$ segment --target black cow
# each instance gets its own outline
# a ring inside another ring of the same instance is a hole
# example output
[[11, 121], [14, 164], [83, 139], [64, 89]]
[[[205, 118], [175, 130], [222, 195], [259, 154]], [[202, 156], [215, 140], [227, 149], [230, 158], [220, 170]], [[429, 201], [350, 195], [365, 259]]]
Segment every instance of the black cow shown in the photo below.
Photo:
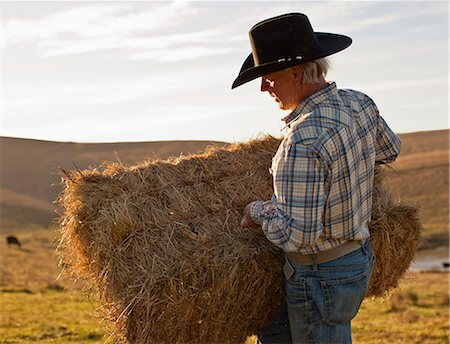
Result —
[[5, 239], [7, 240], [7, 244], [9, 247], [13, 245], [17, 245], [20, 249], [21, 248], [21, 244], [17, 237], [13, 236], [9, 236]]

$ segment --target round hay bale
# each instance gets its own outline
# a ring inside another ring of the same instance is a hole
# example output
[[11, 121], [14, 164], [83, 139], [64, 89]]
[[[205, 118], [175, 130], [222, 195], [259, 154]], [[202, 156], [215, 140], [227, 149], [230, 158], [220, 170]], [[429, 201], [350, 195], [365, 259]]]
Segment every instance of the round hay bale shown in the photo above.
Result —
[[377, 167], [375, 171], [374, 188], [372, 206], [372, 220], [369, 224], [371, 239], [371, 245], [376, 259], [373, 274], [369, 285], [369, 289], [366, 296], [382, 296], [397, 286], [400, 279], [409, 267], [418, 248], [420, 243], [422, 227], [418, 214], [418, 209], [399, 201], [395, 202], [387, 189], [383, 186], [383, 180], [385, 177], [386, 168]]
[[[59, 201], [65, 209], [61, 224], [62, 236], [58, 250], [62, 263], [73, 276], [87, 280], [98, 292], [102, 305], [102, 315], [110, 325], [111, 334], [124, 343], [243, 343], [247, 336], [257, 333], [265, 325], [284, 297], [282, 267], [284, 260], [282, 252], [267, 241], [261, 231], [240, 228], [240, 221], [244, 207], [253, 200], [270, 198], [272, 194], [272, 182], [268, 170], [273, 155], [279, 144], [279, 139], [268, 137], [224, 148], [210, 148], [203, 154], [167, 160], [148, 161], [129, 168], [120, 164], [105, 164], [101, 170], [72, 171], [63, 179], [64, 191]], [[418, 244], [419, 223], [415, 209], [394, 204], [381, 186], [374, 189], [383, 196], [374, 199], [374, 221], [370, 224], [377, 261], [368, 295], [380, 295], [394, 286], [407, 267]]]

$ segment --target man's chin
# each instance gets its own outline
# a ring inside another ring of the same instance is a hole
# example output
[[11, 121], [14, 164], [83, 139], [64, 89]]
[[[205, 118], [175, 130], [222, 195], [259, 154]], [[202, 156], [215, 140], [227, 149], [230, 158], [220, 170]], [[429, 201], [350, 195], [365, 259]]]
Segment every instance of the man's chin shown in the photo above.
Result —
[[286, 110], [290, 110], [291, 109], [287, 108], [285, 104], [277, 98], [275, 98], [275, 101], [279, 109], [286, 111]]

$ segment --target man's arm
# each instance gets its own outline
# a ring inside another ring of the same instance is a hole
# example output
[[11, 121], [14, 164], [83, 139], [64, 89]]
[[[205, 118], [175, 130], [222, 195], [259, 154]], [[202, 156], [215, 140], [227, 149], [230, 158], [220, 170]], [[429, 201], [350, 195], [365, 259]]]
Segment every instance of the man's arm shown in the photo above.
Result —
[[326, 196], [325, 195], [324, 186], [328, 171], [327, 166], [311, 147], [298, 144], [293, 144], [285, 148], [285, 153], [278, 162], [276, 172], [274, 176], [274, 184], [275, 194], [271, 201], [258, 201], [251, 203], [249, 208], [250, 216], [255, 223], [261, 225], [262, 229], [269, 241], [286, 251], [297, 251], [301, 248], [312, 246], [319, 237], [322, 231], [322, 215]]
[[400, 153], [401, 142], [398, 136], [389, 128], [387, 124], [382, 117], [378, 115], [377, 133], [376, 138], [376, 143], [375, 147], [376, 151], [375, 161], [382, 164], [394, 162], [397, 157]]

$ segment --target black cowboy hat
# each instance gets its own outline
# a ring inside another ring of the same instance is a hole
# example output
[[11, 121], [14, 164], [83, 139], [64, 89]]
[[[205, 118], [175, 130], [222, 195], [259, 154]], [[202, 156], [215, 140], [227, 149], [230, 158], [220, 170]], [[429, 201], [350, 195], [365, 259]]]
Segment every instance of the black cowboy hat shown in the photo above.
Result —
[[250, 29], [249, 34], [252, 52], [247, 58], [242, 66], [238, 76], [232, 85], [232, 89], [261, 76], [289, 67], [331, 55], [348, 47], [352, 42], [351, 38], [343, 35], [328, 33], [314, 32], [307, 16], [300, 13], [290, 13], [265, 20], [257, 24]]

